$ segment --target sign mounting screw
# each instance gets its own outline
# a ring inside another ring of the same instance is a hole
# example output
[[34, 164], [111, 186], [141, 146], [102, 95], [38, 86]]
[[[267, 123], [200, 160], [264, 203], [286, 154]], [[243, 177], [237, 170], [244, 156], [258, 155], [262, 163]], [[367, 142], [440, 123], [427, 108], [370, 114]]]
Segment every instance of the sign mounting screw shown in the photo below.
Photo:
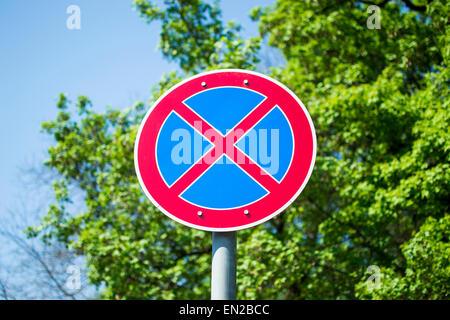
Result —
[[249, 81], [246, 79], [245, 78], [244, 83], [247, 87], [249, 85]]
[[202, 211], [198, 211], [197, 213], [199, 217], [202, 217], [203, 215]]
[[249, 211], [248, 210], [244, 210], [244, 214], [247, 215], [249, 215]]
[[207, 86], [206, 82], [203, 82], [201, 83], [202, 87], [206, 88]]

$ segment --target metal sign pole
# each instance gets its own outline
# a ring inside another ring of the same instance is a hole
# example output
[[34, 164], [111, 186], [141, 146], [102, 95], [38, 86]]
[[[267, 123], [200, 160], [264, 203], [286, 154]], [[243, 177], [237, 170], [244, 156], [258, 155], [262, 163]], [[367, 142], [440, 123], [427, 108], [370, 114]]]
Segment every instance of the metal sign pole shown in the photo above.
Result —
[[236, 299], [236, 231], [232, 232], [212, 232], [212, 266], [211, 289], [211, 300], [232, 300]]

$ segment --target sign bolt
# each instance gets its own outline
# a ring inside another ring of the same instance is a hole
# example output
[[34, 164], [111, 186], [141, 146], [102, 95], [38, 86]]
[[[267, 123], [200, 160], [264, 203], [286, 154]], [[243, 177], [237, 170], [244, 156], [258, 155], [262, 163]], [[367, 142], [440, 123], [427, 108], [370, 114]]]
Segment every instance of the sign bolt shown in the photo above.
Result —
[[203, 215], [202, 211], [198, 211], [197, 213], [199, 217], [203, 216]]
[[203, 82], [201, 83], [202, 87], [206, 88], [207, 86], [206, 82]]
[[249, 215], [249, 211], [248, 210], [244, 210], [244, 214], [247, 215]]
[[249, 85], [249, 81], [246, 79], [245, 78], [244, 83], [247, 87]]

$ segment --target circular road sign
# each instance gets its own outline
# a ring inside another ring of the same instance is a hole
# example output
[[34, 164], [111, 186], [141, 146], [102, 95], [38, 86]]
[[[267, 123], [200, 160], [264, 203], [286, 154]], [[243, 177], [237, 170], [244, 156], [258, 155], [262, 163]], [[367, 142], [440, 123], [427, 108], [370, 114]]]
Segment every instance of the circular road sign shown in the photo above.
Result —
[[293, 202], [306, 185], [313, 169], [316, 152], [316, 136], [311, 118], [300, 99], [283, 84], [263, 74], [237, 69], [226, 69], [202, 73], [181, 82], [162, 95], [147, 113], [140, 126], [135, 143], [135, 166], [140, 185], [153, 204], [169, 217], [180, 223], [198, 229], [217, 232], [243, 229], [265, 222], [282, 211]]

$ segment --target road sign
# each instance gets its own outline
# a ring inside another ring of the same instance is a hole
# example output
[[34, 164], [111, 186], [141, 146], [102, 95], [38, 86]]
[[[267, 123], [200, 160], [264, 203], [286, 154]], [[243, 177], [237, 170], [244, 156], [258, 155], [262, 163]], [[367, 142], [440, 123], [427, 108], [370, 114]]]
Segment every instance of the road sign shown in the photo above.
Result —
[[282, 211], [293, 202], [306, 185], [314, 165], [316, 150], [315, 130], [311, 119], [300, 99], [285, 86], [272, 78], [255, 72], [235, 69], [228, 69], [202, 73], [183, 81], [172, 88], [159, 98], [143, 119], [137, 135], [135, 146], [135, 167], [140, 184], [148, 198], [167, 216], [187, 226], [210, 231], [232, 231], [254, 226], [270, 219]]

